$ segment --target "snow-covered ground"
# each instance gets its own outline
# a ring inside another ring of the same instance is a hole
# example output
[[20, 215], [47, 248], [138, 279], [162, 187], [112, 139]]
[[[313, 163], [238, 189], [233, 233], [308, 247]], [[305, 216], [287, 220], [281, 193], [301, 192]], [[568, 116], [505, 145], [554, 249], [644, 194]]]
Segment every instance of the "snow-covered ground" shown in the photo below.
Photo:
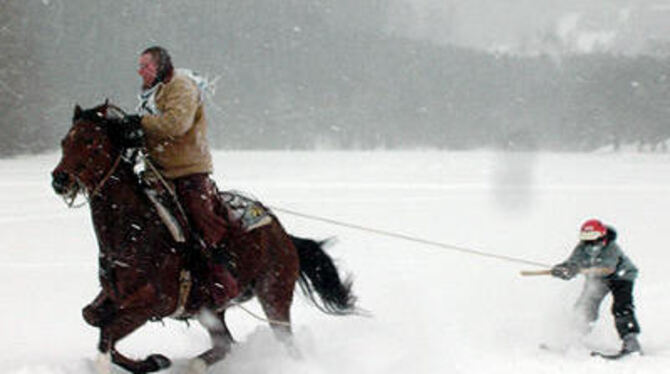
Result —
[[[547, 277], [520, 277], [518, 271], [534, 267], [446, 250], [281, 214], [280, 218], [291, 233], [316, 238], [337, 236], [339, 243], [330, 249], [342, 271], [353, 273], [361, 306], [374, 314], [371, 318], [326, 316], [298, 295], [293, 310], [296, 341], [305, 358], [295, 361], [273, 338], [268, 327], [237, 308], [229, 313], [229, 324], [239, 343], [226, 361], [213, 367], [211, 373], [502, 373], [664, 373], [670, 369], [670, 284], [667, 269], [670, 257], [666, 234], [670, 231], [670, 155], [610, 154], [500, 154], [492, 152], [449, 153], [429, 151], [423, 152], [216, 152], [216, 179], [220, 187], [244, 190], [273, 206], [416, 237], [547, 264], [563, 260], [574, 246], [579, 223], [595, 215], [617, 227], [620, 244], [642, 271], [635, 292], [644, 356], [611, 362], [589, 357], [589, 349], [615, 350], [620, 346], [609, 311], [609, 296], [601, 308], [601, 319], [592, 334], [575, 344], [567, 329], [571, 307], [581, 288], [581, 279], [565, 282]], [[79, 310], [97, 294], [96, 246], [87, 207], [70, 211], [51, 190], [49, 174], [60, 156], [55, 154], [0, 161], [0, 371], [12, 374], [90, 374], [98, 332], [84, 323]], [[170, 321], [148, 325], [119, 344], [121, 350], [137, 357], [160, 351], [175, 360], [169, 373], [179, 373], [188, 359], [208, 347], [208, 335], [198, 326]], [[564, 353], [539, 350], [540, 342], [565, 348]], [[249, 309], [260, 311], [256, 302], [249, 302]]]

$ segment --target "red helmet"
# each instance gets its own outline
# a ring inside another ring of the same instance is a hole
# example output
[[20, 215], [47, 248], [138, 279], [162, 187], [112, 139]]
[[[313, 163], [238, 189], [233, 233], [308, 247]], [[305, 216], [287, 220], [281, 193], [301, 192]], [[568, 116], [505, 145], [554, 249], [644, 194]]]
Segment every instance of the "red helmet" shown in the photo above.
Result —
[[584, 222], [580, 228], [579, 239], [581, 240], [590, 241], [599, 239], [604, 237], [607, 233], [607, 229], [601, 221], [597, 219], [591, 219]]

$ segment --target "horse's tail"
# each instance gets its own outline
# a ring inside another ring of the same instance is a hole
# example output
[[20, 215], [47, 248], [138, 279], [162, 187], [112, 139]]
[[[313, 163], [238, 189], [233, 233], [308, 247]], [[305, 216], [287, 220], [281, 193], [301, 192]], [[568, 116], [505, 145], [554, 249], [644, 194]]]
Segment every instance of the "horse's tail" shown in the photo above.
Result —
[[[341, 280], [333, 260], [326, 253], [323, 248], [330, 240], [318, 241], [290, 236], [293, 244], [298, 252], [300, 264], [300, 272], [299, 283], [302, 290], [320, 310], [327, 314], [342, 315], [352, 314], [357, 312], [355, 305], [356, 299], [351, 290], [352, 281], [349, 276], [343, 281]], [[315, 291], [319, 296], [321, 303], [315, 297]]]

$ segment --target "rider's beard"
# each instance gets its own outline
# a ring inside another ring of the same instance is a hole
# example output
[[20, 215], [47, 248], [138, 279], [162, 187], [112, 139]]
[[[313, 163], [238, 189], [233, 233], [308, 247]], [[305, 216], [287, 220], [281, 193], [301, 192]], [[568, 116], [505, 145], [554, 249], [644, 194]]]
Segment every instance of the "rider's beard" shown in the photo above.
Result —
[[152, 82], [148, 85], [143, 82], [142, 87], [143, 90], [147, 90], [152, 88], [161, 82], [169, 82], [173, 74], [173, 70], [170, 70], [163, 67], [159, 67], [154, 78]]
[[155, 86], [158, 82], [158, 79], [156, 78], [154, 78], [152, 82], [148, 84], [143, 81], [142, 86], [142, 90], [146, 90], [150, 89]]

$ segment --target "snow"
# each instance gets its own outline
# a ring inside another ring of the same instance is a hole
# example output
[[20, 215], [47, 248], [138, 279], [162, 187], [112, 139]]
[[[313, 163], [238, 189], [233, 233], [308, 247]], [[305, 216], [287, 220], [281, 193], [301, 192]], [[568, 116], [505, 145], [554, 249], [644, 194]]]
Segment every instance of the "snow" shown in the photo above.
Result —
[[[635, 293], [644, 356], [609, 362], [587, 356], [590, 349], [614, 350], [620, 347], [609, 311], [609, 295], [601, 309], [601, 318], [593, 332], [578, 343], [567, 329], [570, 309], [580, 290], [582, 279], [566, 282], [546, 277], [521, 277], [518, 272], [531, 266], [476, 256], [281, 214], [282, 223], [292, 234], [317, 238], [337, 236], [339, 243], [329, 249], [343, 272], [353, 273], [360, 306], [373, 313], [371, 318], [324, 316], [299, 294], [292, 308], [296, 343], [304, 358], [296, 361], [273, 337], [268, 327], [237, 308], [229, 312], [229, 326], [239, 342], [225, 361], [210, 369], [211, 373], [489, 373], [664, 373], [670, 365], [670, 335], [667, 267], [670, 257], [665, 241], [670, 204], [670, 155], [626, 153], [573, 154], [415, 151], [408, 152], [215, 152], [216, 178], [219, 187], [247, 191], [269, 205], [456, 246], [548, 264], [563, 261], [575, 244], [578, 225], [594, 215], [616, 226], [621, 246], [641, 270]], [[70, 209], [50, 190], [50, 174], [60, 155], [48, 155], [0, 160], [0, 347], [0, 369], [9, 374], [89, 374], [96, 354], [97, 330], [86, 325], [79, 312], [97, 293], [96, 267], [97, 253], [88, 208]], [[208, 338], [201, 326], [167, 321], [149, 324], [119, 344], [120, 350], [138, 358], [158, 351], [173, 359], [174, 366], [165, 373], [182, 373], [190, 358], [208, 347]], [[537, 348], [542, 342], [562, 350], [554, 353]], [[246, 306], [260, 314], [258, 304], [251, 302]]]

